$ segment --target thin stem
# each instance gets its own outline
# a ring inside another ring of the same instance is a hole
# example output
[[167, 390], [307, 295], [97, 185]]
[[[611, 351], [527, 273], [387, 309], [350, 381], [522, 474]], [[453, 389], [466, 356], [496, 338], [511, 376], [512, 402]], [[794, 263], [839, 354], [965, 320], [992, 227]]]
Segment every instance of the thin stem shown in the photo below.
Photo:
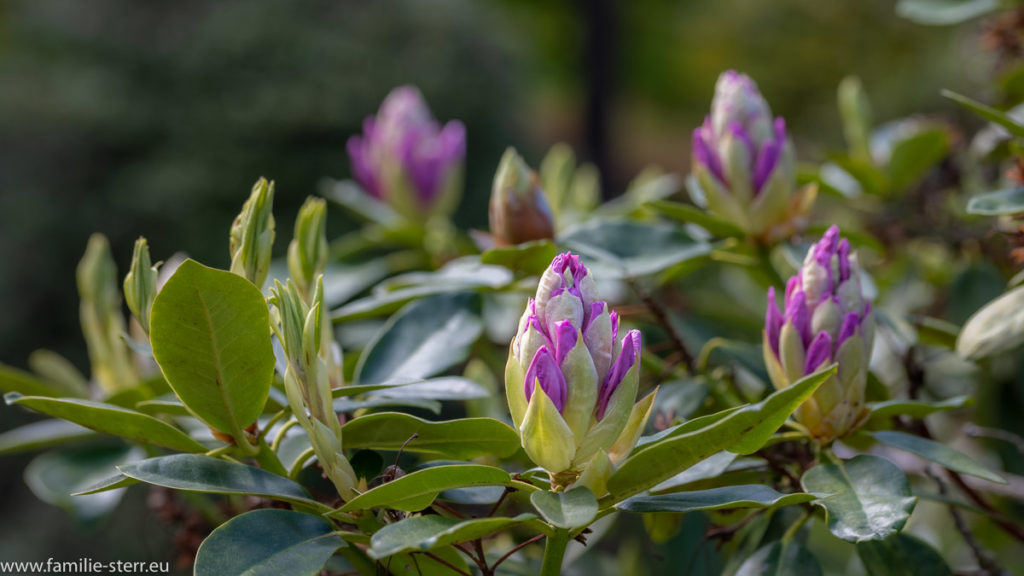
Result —
[[559, 576], [561, 573], [561, 567], [570, 538], [569, 531], [561, 528], [556, 528], [554, 533], [551, 537], [547, 538], [544, 553], [540, 576]]
[[785, 545], [789, 543], [796, 535], [799, 531], [807, 522], [811, 518], [811, 514], [810, 510], [805, 508], [802, 516], [792, 525], [787, 530], [780, 541]]
[[496, 513], [498, 509], [504, 501], [507, 496], [510, 492], [515, 490], [506, 486], [504, 490], [499, 498], [488, 512], [487, 517], [492, 517]]
[[679, 355], [682, 362], [690, 374], [697, 374], [694, 358], [686, 346], [681, 336], [672, 325], [669, 319], [667, 310], [659, 303], [653, 297], [635, 278], [628, 278], [628, 282], [633, 289], [652, 313], [657, 323], [666, 333]]
[[498, 559], [491, 567], [492, 571], [496, 571], [498, 566], [515, 553], [525, 547], [546, 537], [544, 534], [539, 534], [515, 546]]
[[284, 423], [276, 435], [271, 445], [271, 449], [275, 452], [278, 452], [281, 444], [285, 437], [288, 430], [299, 423], [297, 419], [293, 419]]
[[293, 463], [290, 470], [287, 473], [288, 478], [295, 480], [308, 460], [315, 455], [315, 450], [311, 447], [302, 452]]
[[471, 576], [471, 574], [453, 565], [442, 558], [432, 553], [428, 552], [421, 552], [425, 555], [435, 561], [464, 576]]
[[290, 414], [290, 411], [286, 409], [282, 409], [272, 416], [270, 420], [266, 423], [263, 429], [258, 436], [261, 441], [269, 432], [274, 425], [282, 418]]
[[[985, 570], [990, 574], [1001, 574], [1004, 572], [989, 552], [982, 547], [974, 537], [970, 529], [967, 525], [960, 510], [951, 504], [948, 509], [953, 519], [956, 528], [971, 551], [979, 566]], [[945, 482], [937, 475], [929, 470], [925, 472], [936, 482], [939, 493], [943, 496], [947, 496], [947, 488]]]

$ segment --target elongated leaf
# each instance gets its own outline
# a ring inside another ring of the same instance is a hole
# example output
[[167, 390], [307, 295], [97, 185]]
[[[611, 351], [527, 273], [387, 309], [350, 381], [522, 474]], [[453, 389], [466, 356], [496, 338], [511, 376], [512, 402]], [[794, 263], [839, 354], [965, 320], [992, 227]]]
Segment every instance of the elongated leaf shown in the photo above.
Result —
[[832, 367], [804, 378], [785, 389], [775, 392], [761, 402], [731, 411], [727, 416], [709, 423], [705, 427], [679, 434], [670, 433], [634, 452], [608, 480], [608, 489], [614, 499], [619, 500], [641, 492], [675, 475], [702, 460], [722, 450], [743, 454], [751, 453], [759, 449], [803, 401], [811, 395], [836, 369]]
[[109, 404], [85, 400], [43, 397], [25, 397], [10, 393], [5, 398], [8, 404], [15, 404], [24, 406], [54, 417], [69, 421], [96, 431], [117, 436], [144, 443], [157, 445], [184, 452], [203, 452], [207, 450], [204, 446], [180, 430], [162, 421], [142, 413]]
[[693, 482], [717, 477], [726, 471], [737, 458], [736, 454], [726, 451], [721, 451], [697, 463], [685, 470], [651, 488], [651, 492], [659, 492], [672, 491]]
[[441, 491], [456, 488], [496, 485], [502, 486], [511, 484], [511, 476], [501, 468], [479, 465], [453, 465], [428, 468], [411, 473], [367, 491], [346, 503], [339, 511], [345, 512], [385, 506], [398, 510], [417, 511], [429, 506]]
[[696, 510], [711, 510], [745, 508], [762, 508], [793, 505], [814, 500], [815, 496], [804, 493], [784, 494], [764, 485], [750, 484], [687, 492], [683, 492], [654, 496], [635, 496], [618, 504], [618, 508], [633, 512], [686, 512]]
[[332, 390], [333, 398], [345, 397], [376, 392], [373, 396], [397, 398], [421, 398], [437, 400], [461, 400], [481, 398], [490, 395], [490, 391], [474, 381], [463, 377], [448, 376], [425, 379], [410, 379], [402, 378], [379, 384], [346, 386]]
[[801, 480], [804, 490], [817, 496], [816, 504], [827, 510], [829, 529], [834, 535], [846, 541], [855, 542], [884, 539], [902, 529], [916, 503], [916, 498], [912, 496], [908, 480], [901, 469], [886, 459], [871, 455], [860, 455], [837, 464], [819, 464], [805, 473]]
[[275, 509], [262, 509], [251, 511], [233, 518], [213, 531], [203, 542], [197, 553], [194, 572], [195, 576], [276, 576], [284, 574], [299, 576], [312, 576], [318, 574], [337, 549], [345, 544], [327, 521], [320, 517], [295, 511]]
[[947, 133], [943, 128], [925, 128], [895, 143], [893, 147], [888, 166], [890, 181], [893, 191], [899, 192], [915, 183], [940, 161], [945, 157], [949, 149], [949, 138]]
[[[515, 453], [520, 447], [519, 435], [505, 423], [489, 418], [471, 418], [438, 422], [429, 421], [401, 413], [380, 413], [361, 416], [346, 423], [342, 429], [343, 446], [347, 449], [399, 450], [406, 443], [405, 451], [452, 459], [466, 459], [487, 455], [507, 457]], [[409, 442], [413, 435], [418, 436]]]
[[903, 576], [907, 575], [952, 576], [953, 573], [940, 554], [925, 542], [906, 534], [895, 534], [883, 540], [871, 540], [858, 543], [855, 548], [869, 575], [874, 576]]
[[908, 400], [893, 400], [867, 404], [871, 411], [870, 420], [876, 420], [899, 415], [905, 415], [915, 418], [922, 418], [930, 414], [941, 411], [956, 409], [973, 404], [973, 397], [966, 395], [962, 395], [935, 402]]
[[1014, 289], [988, 303], [968, 319], [958, 337], [956, 349], [960, 356], [973, 360], [979, 360], [1012, 350], [1024, 343], [1024, 285]]
[[1013, 188], [981, 194], [971, 198], [967, 206], [967, 212], [971, 214], [986, 215], [1010, 215], [1024, 212], [1024, 187], [1017, 187]]
[[822, 572], [820, 565], [814, 555], [808, 550], [797, 542], [792, 540], [787, 542], [777, 541], [762, 547], [744, 561], [734, 576], [760, 576], [764, 575], [779, 576], [820, 576]]
[[257, 419], [267, 399], [274, 371], [274, 357], [270, 337], [268, 307], [258, 288], [241, 276], [203, 266], [192, 260], [185, 260], [158, 294], [152, 308], [150, 337], [155, 358], [172, 389], [190, 410], [213, 428], [239, 436], [241, 430]]
[[571, 530], [588, 526], [595, 518], [599, 508], [598, 503], [592, 492], [584, 487], [578, 487], [562, 493], [556, 493], [542, 490], [534, 492], [530, 495], [531, 504], [541, 513], [545, 520], [557, 527]]
[[433, 515], [412, 517], [384, 527], [373, 535], [369, 554], [372, 558], [381, 559], [394, 554], [405, 552], [424, 551], [481, 538], [535, 518], [533, 514], [522, 514], [513, 518], [501, 517], [464, 520]]
[[513, 246], [493, 248], [481, 254], [481, 262], [487, 264], [500, 265], [512, 270], [526, 274], [537, 275], [543, 273], [557, 254], [556, 246], [550, 240], [537, 240]]
[[744, 236], [743, 230], [729, 222], [718, 218], [695, 206], [679, 202], [660, 200], [648, 202], [646, 205], [667, 217], [680, 222], [696, 224], [717, 237], [740, 237]]
[[951, 470], [993, 482], [1004, 484], [1008, 482], [998, 474], [979, 464], [968, 456], [944, 444], [913, 435], [895, 431], [879, 431], [871, 434], [879, 441], [890, 446], [912, 453], [925, 459], [939, 464]]
[[27, 396], [61, 396], [65, 393], [59, 387], [41, 379], [28, 372], [0, 363], [0, 392], [10, 393], [15, 392]]
[[476, 311], [479, 307], [479, 298], [473, 294], [458, 293], [437, 295], [414, 302], [392, 317], [372, 342], [368, 344], [357, 369], [357, 379], [360, 384], [376, 384], [400, 378], [417, 379], [432, 376], [464, 360], [468, 355], [469, 349], [482, 333], [482, 324]]
[[958, 24], [998, 10], [1002, 5], [1000, 0], [900, 0], [896, 6], [896, 12], [901, 16], [917, 23], [927, 25], [949, 25]]
[[711, 246], [687, 235], [681, 228], [665, 223], [641, 223], [630, 220], [593, 220], [568, 232], [560, 238], [561, 242], [584, 255], [605, 261], [615, 271], [625, 277], [638, 277], [657, 273], [688, 260], [710, 254]]
[[82, 496], [101, 493], [137, 484], [139, 481], [118, 472], [110, 476], [106, 477], [86, 486], [82, 487], [76, 492], [71, 493], [71, 496]]
[[967, 108], [980, 117], [1003, 127], [1013, 135], [1017, 137], [1024, 137], [1024, 126], [1019, 123], [1004, 112], [981, 103], [968, 97], [949, 90], [942, 90], [942, 95], [950, 99]]
[[31, 451], [68, 443], [97, 436], [95, 432], [79, 425], [63, 420], [48, 419], [19, 427], [0, 434], [0, 455]]
[[26, 485], [42, 501], [67, 509], [80, 521], [89, 521], [99, 518], [114, 508], [122, 498], [124, 491], [113, 491], [85, 496], [72, 496], [71, 494], [91, 485], [99, 479], [107, 477], [115, 470], [115, 466], [131, 462], [143, 456], [141, 449], [124, 445], [108, 446], [82, 447], [74, 449], [47, 452], [39, 455], [26, 467], [24, 476]]
[[254, 495], [294, 503], [320, 505], [311, 500], [303, 487], [292, 481], [259, 468], [221, 460], [201, 455], [178, 454], [148, 459], [137, 463], [118, 467], [119, 471], [126, 476], [148, 483], [175, 489], [212, 493]]

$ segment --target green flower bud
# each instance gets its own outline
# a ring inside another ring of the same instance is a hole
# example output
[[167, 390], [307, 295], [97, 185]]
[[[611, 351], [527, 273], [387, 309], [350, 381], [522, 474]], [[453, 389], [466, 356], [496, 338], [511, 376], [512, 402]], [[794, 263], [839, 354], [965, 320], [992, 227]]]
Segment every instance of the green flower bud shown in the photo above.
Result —
[[152, 266], [147, 242], [144, 237], [140, 237], [135, 243], [130, 271], [126, 276], [123, 284], [125, 299], [129, 308], [146, 334], [148, 335], [149, 329], [150, 312], [157, 293], [158, 266]]
[[229, 248], [231, 257], [230, 271], [249, 280], [261, 289], [268, 273], [272, 247], [275, 236], [275, 223], [272, 213], [274, 184], [261, 177], [254, 186], [251, 193], [231, 227]]
[[324, 272], [328, 257], [328, 246], [326, 238], [326, 203], [322, 198], [309, 197], [302, 206], [296, 220], [294, 237], [289, 246], [287, 258], [290, 275], [298, 287], [300, 292], [307, 301], [311, 298], [316, 278]]
[[512, 245], [534, 240], [554, 238], [554, 225], [552, 211], [548, 204], [536, 173], [531, 170], [513, 148], [509, 148], [503, 155], [494, 179], [489, 210], [490, 230], [498, 245]]
[[121, 299], [117, 287], [117, 273], [107, 240], [102, 234], [94, 234], [89, 240], [86, 251], [77, 268], [77, 282], [80, 299], [80, 319], [89, 354], [93, 377], [107, 394], [133, 387], [139, 379], [132, 361], [129, 350], [122, 339], [126, 326], [121, 307]]

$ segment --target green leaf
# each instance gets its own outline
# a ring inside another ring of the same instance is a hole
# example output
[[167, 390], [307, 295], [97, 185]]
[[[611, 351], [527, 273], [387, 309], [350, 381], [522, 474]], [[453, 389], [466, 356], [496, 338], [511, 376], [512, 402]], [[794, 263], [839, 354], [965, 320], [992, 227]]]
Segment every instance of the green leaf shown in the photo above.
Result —
[[903, 471], [894, 464], [883, 458], [871, 455], [858, 455], [851, 459], [834, 464], [819, 464], [806, 472], [800, 480], [804, 490], [819, 497], [815, 504], [822, 506], [827, 512], [829, 529], [838, 538], [851, 542], [884, 539], [902, 529], [917, 501], [911, 494], [909, 483]]
[[322, 506], [311, 499], [303, 487], [288, 479], [259, 468], [199, 455], [179, 454], [148, 459], [133, 464], [117, 467], [122, 474], [148, 483], [175, 489], [210, 493], [252, 495], [300, 504]]
[[39, 455], [25, 468], [25, 483], [40, 500], [70, 511], [80, 520], [89, 521], [98, 518], [113, 509], [123, 496], [123, 491], [109, 492], [85, 496], [71, 496], [77, 492], [103, 478], [109, 477], [115, 466], [136, 460], [143, 455], [140, 449], [123, 445], [113, 446], [96, 446], [49, 452]]
[[203, 542], [196, 555], [194, 571], [195, 576], [277, 576], [283, 574], [299, 576], [313, 576], [318, 574], [337, 549], [345, 544], [327, 521], [320, 517], [295, 511], [276, 509], [261, 509], [251, 511], [233, 518], [213, 531]]
[[[404, 553], [398, 554], [387, 559], [382, 563], [387, 567], [387, 571], [394, 576], [452, 576], [457, 573], [453, 571], [452, 567], [464, 574], [473, 573], [468, 567], [464, 555], [456, 551], [455, 547], [442, 547], [432, 551], [429, 556], [425, 554]], [[443, 563], [435, 559], [441, 559]]]
[[428, 551], [437, 548], [485, 537], [508, 528], [536, 518], [533, 514], [522, 514], [513, 518], [501, 517], [464, 520], [433, 515], [411, 517], [385, 526], [375, 533], [371, 539], [371, 548], [368, 552], [372, 558], [378, 559], [404, 552]]
[[481, 253], [481, 263], [502, 266], [514, 271], [529, 275], [539, 275], [543, 273], [557, 254], [556, 246], [550, 240], [536, 240], [513, 246], [494, 248]]
[[973, 404], [973, 397], [966, 395], [962, 395], [935, 402], [911, 400], [892, 400], [867, 404], [871, 412], [869, 419], [877, 421], [889, 417], [904, 415], [919, 419], [936, 412], [956, 409]]
[[635, 496], [620, 503], [617, 507], [623, 510], [642, 513], [647, 512], [686, 512], [696, 510], [710, 510], [748, 508], [763, 508], [793, 505], [814, 500], [815, 496], [804, 493], [783, 494], [765, 485], [750, 484], [748, 485], [730, 486], [697, 491], [683, 492], [654, 496]]
[[940, 128], [933, 128], [921, 130], [895, 143], [893, 147], [888, 166], [890, 181], [893, 191], [901, 191], [914, 184], [930, 169], [945, 157], [949, 149], [949, 138], [945, 130]]
[[966, 455], [944, 444], [917, 436], [895, 431], [878, 431], [871, 434], [875, 439], [885, 444], [916, 455], [927, 460], [937, 463], [953, 471], [973, 476], [996, 483], [1007, 484], [1006, 480], [996, 473], [979, 464]]
[[688, 260], [709, 254], [711, 249], [709, 244], [694, 239], [684, 232], [680, 227], [665, 223], [642, 223], [630, 220], [592, 220], [564, 234], [560, 240], [567, 246], [587, 256], [604, 261], [623, 277], [638, 277], [657, 273]]
[[760, 576], [764, 575], [779, 576], [820, 576], [822, 572], [820, 565], [813, 554], [797, 542], [791, 540], [787, 542], [776, 541], [759, 549], [744, 561], [737, 571], [734, 576]]
[[804, 378], [785, 389], [775, 392], [759, 403], [730, 410], [725, 416], [717, 415], [696, 419], [669, 431], [656, 440], [637, 447], [631, 456], [621, 463], [620, 468], [608, 479], [608, 489], [615, 501], [634, 495], [667, 479], [722, 450], [743, 454], [749, 454], [759, 449], [803, 401], [807, 399], [837, 369], [833, 366]]
[[996, 216], [1001, 215], [1011, 215], [1024, 212], [1024, 187], [1013, 188], [980, 194], [971, 198], [967, 206], [967, 212], [971, 214]]
[[856, 544], [856, 550], [870, 576], [902, 576], [906, 575], [953, 576], [953, 573], [940, 554], [925, 542], [906, 534], [895, 534], [883, 540], [870, 540]]
[[190, 410], [211, 427], [241, 439], [243, 428], [254, 422], [261, 412], [268, 396], [274, 369], [274, 357], [271, 343], [267, 303], [257, 287], [238, 275], [206, 267], [190, 259], [182, 264], [159, 292], [152, 307], [150, 337], [155, 358], [172, 389]]
[[182, 402], [172, 395], [167, 395], [169, 396], [140, 402], [136, 403], [136, 409], [141, 412], [152, 415], [157, 415], [161, 414], [173, 416], [191, 416], [191, 414], [186, 406]]
[[95, 437], [95, 432], [86, 428], [64, 420], [48, 419], [22, 426], [0, 434], [0, 455], [32, 451], [73, 442], [79, 440]]
[[417, 379], [432, 376], [466, 359], [473, 344], [482, 333], [483, 327], [476, 311], [479, 307], [479, 298], [473, 294], [458, 293], [437, 295], [411, 303], [390, 319], [367, 347], [360, 360], [357, 369], [357, 381], [361, 384], [376, 384], [400, 378]]
[[353, 214], [366, 221], [375, 223], [390, 227], [396, 226], [402, 222], [402, 217], [387, 204], [375, 198], [366, 192], [354, 182], [349, 180], [327, 182], [321, 188], [321, 193], [328, 199], [339, 204]]
[[1024, 285], [1006, 293], [985, 305], [967, 320], [958, 337], [956, 349], [960, 356], [973, 360], [980, 360], [1012, 350], [1024, 343]]
[[918, 24], [931, 25], [949, 25], [958, 24], [990, 13], [1000, 9], [1002, 5], [1001, 0], [900, 0], [896, 6], [897, 14]]
[[52, 384], [43, 380], [28, 372], [0, 363], [0, 392], [6, 393], [15, 392], [27, 396], [62, 396], [65, 392]]
[[1024, 126], [1016, 121], [1004, 112], [981, 103], [966, 96], [947, 90], [941, 90], [942, 95], [954, 101], [970, 110], [980, 117], [1001, 126], [1011, 133], [1014, 137], [1024, 137]]
[[592, 492], [585, 487], [577, 487], [562, 493], [557, 493], [546, 491], [535, 491], [530, 496], [530, 501], [547, 522], [559, 528], [571, 530], [588, 526], [596, 517], [599, 508], [598, 503]]
[[[489, 455], [503, 458], [513, 455], [520, 447], [519, 436], [511, 427], [500, 421], [488, 418], [472, 418], [435, 422], [400, 413], [381, 413], [365, 415], [351, 420], [342, 427], [343, 446], [348, 450], [367, 449], [397, 451], [408, 441], [404, 450], [440, 458], [465, 459]], [[415, 433], [418, 437], [409, 441]]]
[[65, 357], [53, 351], [45, 349], [39, 349], [32, 352], [27, 360], [31, 369], [45, 380], [55, 389], [63, 392], [62, 395], [85, 398], [89, 397], [89, 384], [87, 378]]
[[429, 506], [441, 491], [450, 489], [477, 486], [499, 485], [503, 486], [511, 484], [511, 476], [502, 469], [490, 466], [476, 465], [452, 465], [427, 468], [406, 475], [372, 489], [347, 502], [339, 511], [345, 512], [386, 506], [395, 510], [418, 511]]
[[10, 393], [4, 397], [8, 404], [15, 404], [24, 406], [54, 417], [69, 421], [93, 430], [148, 444], [152, 444], [184, 452], [205, 452], [207, 448], [180, 430], [160, 420], [142, 413], [108, 404], [86, 400], [42, 397], [28, 397]]
[[79, 488], [78, 491], [71, 493], [71, 496], [81, 496], [101, 493], [137, 484], [139, 481], [133, 478], [127, 477], [118, 472], [86, 486]]
[[745, 235], [742, 229], [727, 221], [720, 219], [697, 207], [685, 203], [661, 200], [646, 203], [646, 205], [667, 217], [680, 222], [695, 224], [703, 228], [716, 237], [741, 237]]
[[492, 395], [490, 390], [467, 378], [450, 376], [452, 377], [441, 377], [414, 381], [407, 384], [394, 385], [382, 388], [372, 396], [391, 398], [422, 398], [438, 400], [462, 400], [482, 398]]

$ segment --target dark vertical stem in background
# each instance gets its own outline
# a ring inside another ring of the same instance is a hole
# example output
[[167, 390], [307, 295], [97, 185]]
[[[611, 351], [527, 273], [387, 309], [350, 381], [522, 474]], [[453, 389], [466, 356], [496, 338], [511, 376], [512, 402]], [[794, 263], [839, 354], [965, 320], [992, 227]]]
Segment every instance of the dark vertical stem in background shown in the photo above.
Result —
[[585, 28], [585, 41], [583, 55], [586, 91], [585, 130], [585, 153], [600, 171], [602, 178], [602, 195], [608, 200], [611, 191], [620, 189], [614, 179], [618, 176], [609, 154], [608, 129], [609, 109], [613, 88], [615, 36], [613, 0], [577, 0]]

